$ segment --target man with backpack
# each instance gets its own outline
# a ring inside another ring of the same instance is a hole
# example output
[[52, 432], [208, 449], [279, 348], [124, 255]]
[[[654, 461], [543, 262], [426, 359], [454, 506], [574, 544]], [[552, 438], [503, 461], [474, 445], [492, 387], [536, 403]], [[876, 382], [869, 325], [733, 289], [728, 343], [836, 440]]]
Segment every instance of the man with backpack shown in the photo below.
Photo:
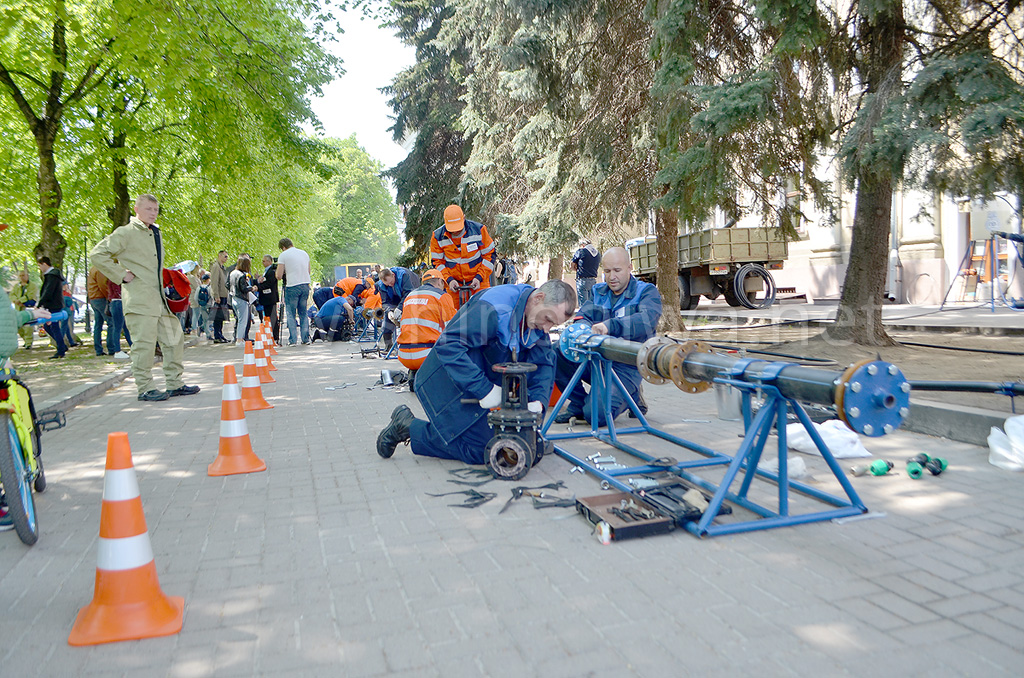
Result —
[[211, 277], [209, 273], [203, 273], [196, 298], [198, 306], [196, 310], [196, 319], [193, 321], [198, 335], [200, 331], [205, 333], [208, 339], [213, 339], [212, 328], [210, 321], [210, 308], [212, 300], [212, 295], [210, 289], [210, 285]]

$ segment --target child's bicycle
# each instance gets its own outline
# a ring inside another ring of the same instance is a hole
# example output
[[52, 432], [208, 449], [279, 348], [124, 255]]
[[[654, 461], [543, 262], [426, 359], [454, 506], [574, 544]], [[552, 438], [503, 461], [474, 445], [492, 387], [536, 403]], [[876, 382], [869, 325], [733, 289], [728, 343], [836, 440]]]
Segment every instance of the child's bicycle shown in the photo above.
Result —
[[[12, 368], [6, 368], [0, 365], [0, 477], [10, 516], [19, 538], [27, 545], [32, 545], [38, 540], [39, 531], [32, 489], [40, 493], [47, 487], [41, 457], [40, 435], [41, 431], [59, 429], [66, 424], [64, 413], [60, 411], [47, 412], [42, 418], [37, 415], [30, 391]], [[53, 314], [49, 320], [36, 322], [58, 322], [67, 316], [65, 311]]]

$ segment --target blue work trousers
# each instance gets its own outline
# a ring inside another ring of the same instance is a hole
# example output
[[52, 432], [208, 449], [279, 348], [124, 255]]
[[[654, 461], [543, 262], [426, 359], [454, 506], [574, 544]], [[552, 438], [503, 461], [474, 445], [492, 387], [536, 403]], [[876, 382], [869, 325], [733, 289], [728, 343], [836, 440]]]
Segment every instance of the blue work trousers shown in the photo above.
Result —
[[410, 426], [411, 444], [412, 450], [415, 455], [457, 460], [468, 464], [479, 465], [486, 464], [485, 447], [494, 435], [486, 417], [482, 417], [449, 444], [444, 441], [430, 422], [418, 419], [414, 420]]
[[[582, 416], [589, 424], [591, 415], [591, 397], [594, 389], [586, 390], [585, 385], [591, 385], [591, 371], [594, 363], [585, 365], [583, 375], [570, 394], [570, 399], [567, 404], [567, 411], [576, 416]], [[563, 392], [580, 364], [571, 362], [559, 354], [556, 369], [555, 383]], [[619, 390], [612, 384], [608, 384], [611, 395], [611, 410], [613, 419], [617, 417], [627, 409], [626, 402]], [[639, 391], [639, 383], [619, 374], [621, 380], [632, 398], [636, 401]], [[607, 425], [602, 403], [598, 403], [598, 426], [602, 427]]]

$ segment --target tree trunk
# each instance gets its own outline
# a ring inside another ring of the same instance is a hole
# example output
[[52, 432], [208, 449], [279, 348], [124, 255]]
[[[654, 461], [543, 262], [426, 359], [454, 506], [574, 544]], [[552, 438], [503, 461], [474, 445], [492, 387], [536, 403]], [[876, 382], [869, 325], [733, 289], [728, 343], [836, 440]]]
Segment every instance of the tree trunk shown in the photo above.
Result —
[[872, 6], [870, 13], [862, 13], [858, 22], [858, 42], [861, 52], [860, 73], [869, 95], [865, 109], [860, 112], [862, 133], [856, 145], [865, 157], [856, 157], [856, 203], [849, 261], [835, 323], [826, 333], [830, 338], [870, 346], [893, 345], [882, 324], [882, 304], [887, 272], [893, 189], [901, 177], [902, 167], [897, 158], [886, 158], [885, 149], [872, 148], [876, 143], [874, 129], [880, 123], [888, 105], [901, 94], [902, 82], [903, 49], [906, 39], [902, 0], [885, 0]]
[[62, 191], [56, 173], [56, 166], [54, 154], [54, 142], [59, 124], [55, 121], [43, 118], [35, 129], [35, 137], [39, 159], [37, 178], [41, 219], [41, 234], [40, 241], [32, 251], [36, 259], [46, 255], [54, 267], [62, 271], [64, 255], [67, 247], [67, 242], [58, 230], [59, 220], [59, 211], [62, 199]]
[[130, 195], [128, 184], [128, 170], [125, 158], [125, 147], [126, 135], [122, 132], [118, 132], [113, 135], [110, 145], [112, 161], [112, 182], [114, 201], [112, 206], [106, 210], [112, 225], [112, 231], [128, 223], [131, 217], [133, 204]]
[[678, 216], [675, 210], [658, 208], [656, 212], [655, 227], [658, 257], [657, 276], [657, 285], [662, 298], [662, 315], [658, 330], [663, 333], [685, 331], [680, 312], [680, 298], [678, 286], [679, 267], [678, 254]]
[[562, 280], [564, 269], [564, 257], [560, 255], [550, 259], [548, 270], [548, 280]]

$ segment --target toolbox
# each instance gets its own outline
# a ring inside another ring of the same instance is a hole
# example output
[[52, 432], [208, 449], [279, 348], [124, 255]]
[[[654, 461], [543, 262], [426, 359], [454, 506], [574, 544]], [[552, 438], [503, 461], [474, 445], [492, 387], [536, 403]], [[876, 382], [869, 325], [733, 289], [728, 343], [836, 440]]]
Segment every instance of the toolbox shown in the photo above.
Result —
[[[666, 516], [654, 506], [632, 493], [620, 492], [580, 498], [576, 499], [576, 508], [591, 524], [598, 525], [603, 522], [610, 526], [611, 540], [615, 541], [666, 533], [674, 530], [676, 522], [673, 518]], [[630, 513], [623, 513], [623, 501], [628, 506], [631, 501], [636, 508]], [[652, 517], [643, 517], [641, 512], [650, 512]]]

